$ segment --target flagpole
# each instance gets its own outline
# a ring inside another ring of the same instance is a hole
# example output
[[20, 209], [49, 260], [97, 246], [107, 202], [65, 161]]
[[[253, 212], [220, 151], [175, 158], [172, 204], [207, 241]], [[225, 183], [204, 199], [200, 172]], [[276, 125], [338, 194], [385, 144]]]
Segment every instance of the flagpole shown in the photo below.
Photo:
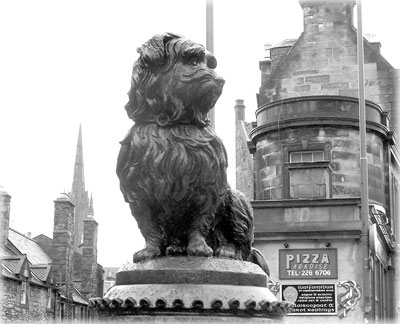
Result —
[[[206, 0], [206, 47], [209, 52], [214, 53], [214, 28], [213, 7], [213, 0]], [[214, 108], [209, 111], [208, 116], [208, 117], [211, 121], [211, 126], [214, 130], [215, 128], [215, 110]]]
[[357, 0], [357, 44], [358, 66], [359, 110], [359, 127], [360, 149], [360, 162], [361, 190], [361, 211], [362, 231], [360, 243], [361, 243], [363, 262], [363, 267], [362, 271], [363, 275], [363, 287], [362, 292], [363, 294], [365, 319], [369, 320], [369, 319], [374, 317], [374, 304], [371, 300], [370, 272], [369, 255], [369, 208], [368, 185], [368, 170], [366, 146], [366, 123], [364, 73], [364, 44], [362, 32], [362, 15], [361, 0]]

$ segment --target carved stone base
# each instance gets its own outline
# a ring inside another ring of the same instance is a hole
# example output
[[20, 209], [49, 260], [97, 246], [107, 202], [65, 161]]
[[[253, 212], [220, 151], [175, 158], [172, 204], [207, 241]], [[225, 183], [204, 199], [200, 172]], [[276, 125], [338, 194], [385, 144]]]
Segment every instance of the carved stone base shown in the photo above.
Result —
[[183, 319], [190, 322], [205, 323], [220, 322], [225, 318], [231, 323], [240, 322], [246, 317], [246, 321], [257, 323], [262, 319], [264, 323], [282, 321], [283, 317], [290, 309], [292, 305], [286, 302], [279, 302], [267, 287], [267, 276], [257, 265], [247, 262], [226, 259], [191, 257], [167, 257], [133, 265], [131, 270], [117, 272], [116, 285], [109, 290], [104, 298], [91, 299], [91, 304], [98, 309], [100, 319], [109, 320], [125, 321], [134, 317], [135, 321], [173, 323]]

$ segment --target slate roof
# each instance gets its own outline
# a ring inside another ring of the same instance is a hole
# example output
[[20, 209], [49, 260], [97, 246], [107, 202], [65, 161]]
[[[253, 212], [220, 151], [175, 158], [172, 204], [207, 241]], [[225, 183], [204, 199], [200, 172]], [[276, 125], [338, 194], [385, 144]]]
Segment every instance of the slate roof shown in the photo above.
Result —
[[18, 279], [18, 276], [14, 274], [14, 272], [5, 265], [6, 264], [1, 263], [1, 273], [0, 271], [1, 275], [2, 275], [6, 277], [14, 279]]
[[2, 267], [8, 271], [9, 272], [15, 275], [19, 275], [21, 273], [23, 264], [26, 259], [26, 255], [19, 255], [17, 256], [9, 256], [1, 257], [0, 260]]
[[11, 228], [9, 228], [8, 238], [11, 243], [19, 250], [21, 254], [26, 254], [30, 263], [33, 264], [50, 264], [52, 261], [49, 255], [47, 255], [37, 242], [16, 231]]
[[273, 46], [272, 48], [285, 47], [293, 46], [296, 42], [299, 39], [295, 38], [297, 39], [286, 39], [279, 43]]
[[25, 269], [29, 269], [30, 273], [30, 282], [42, 285], [46, 285], [48, 281], [51, 269], [51, 265], [46, 264], [44, 265], [31, 265], [30, 267], [28, 262], [27, 268], [24, 267], [24, 265], [27, 260], [27, 255], [9, 255], [7, 256], [0, 257], [1, 269], [1, 274], [6, 277], [14, 279], [21, 280], [21, 275], [23, 274], [23, 270]]
[[[89, 305], [89, 303], [81, 294], [75, 286], [76, 285], [73, 285], [72, 298], [74, 302], [86, 305]], [[62, 298], [66, 298], [66, 286], [64, 285], [60, 287], [59, 291]]]
[[31, 283], [41, 284], [39, 285], [43, 285], [46, 283], [42, 281], [34, 275], [35, 274], [31, 272], [31, 279], [30, 277]]
[[43, 234], [41, 234], [33, 238], [34, 241], [38, 243], [47, 254], [49, 254], [49, 251], [52, 245], [52, 239], [47, 236]]
[[51, 265], [45, 264], [41, 265], [31, 265], [30, 267], [32, 274], [33, 274], [40, 280], [44, 282], [46, 282], [49, 278], [50, 271], [51, 269]]

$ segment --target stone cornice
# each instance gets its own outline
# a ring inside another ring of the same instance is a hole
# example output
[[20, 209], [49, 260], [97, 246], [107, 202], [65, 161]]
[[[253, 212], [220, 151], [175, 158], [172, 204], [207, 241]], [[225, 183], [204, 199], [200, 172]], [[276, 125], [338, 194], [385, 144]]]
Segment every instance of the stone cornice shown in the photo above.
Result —
[[[289, 98], [269, 103], [258, 108], [256, 112], [258, 126], [250, 131], [249, 135], [252, 141], [256, 141], [259, 136], [289, 128], [324, 126], [359, 128], [358, 109], [358, 98], [339, 96], [306, 96], [302, 97]], [[376, 132], [386, 139], [390, 139], [390, 134], [385, 115], [381, 107], [370, 101], [366, 100], [367, 120], [367, 131]]]

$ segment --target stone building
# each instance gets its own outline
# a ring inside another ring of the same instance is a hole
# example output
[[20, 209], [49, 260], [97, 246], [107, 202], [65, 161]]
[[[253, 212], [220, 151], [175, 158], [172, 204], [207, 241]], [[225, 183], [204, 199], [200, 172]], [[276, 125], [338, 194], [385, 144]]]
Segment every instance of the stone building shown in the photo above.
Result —
[[[72, 190], [70, 195], [63, 193], [54, 202], [54, 222], [52, 239], [43, 234], [30, 238], [15, 231], [8, 226], [9, 222], [10, 196], [6, 193], [2, 194], [2, 203], [1, 225], [1, 238], [4, 245], [1, 251], [2, 277], [2, 316], [4, 320], [52, 320], [56, 319], [77, 320], [83, 320], [92, 317], [88, 307], [90, 298], [103, 295], [103, 267], [97, 263], [97, 240], [98, 224], [94, 218], [93, 203], [92, 197], [88, 200], [88, 194], [85, 189], [83, 164], [82, 133], [80, 127], [79, 132]], [[79, 240], [79, 244], [75, 244], [75, 240]], [[76, 227], [76, 222], [82, 223]], [[36, 286], [42, 287], [42, 292]]]
[[0, 229], [0, 262], [1, 266], [0, 283], [0, 309], [2, 321], [44, 321], [53, 320], [55, 316], [58, 294], [58, 290], [53, 280], [52, 273], [51, 260], [36, 242], [10, 228], [9, 229], [10, 211], [10, 202], [11, 196], [4, 190], [0, 188], [0, 220], [1, 224]]
[[103, 289], [103, 293], [106, 294], [108, 290], [112, 288], [115, 284], [116, 280], [116, 273], [121, 269], [118, 267], [104, 267], [103, 282], [104, 280]]
[[[360, 206], [361, 194], [357, 46], [357, 32], [353, 25], [353, 10], [355, 2], [351, 0], [333, 1], [299, 0], [304, 16], [304, 29], [299, 38], [286, 40], [268, 49], [268, 55], [260, 62], [261, 84], [257, 98], [256, 123], [245, 122], [245, 108], [242, 100], [236, 101], [237, 188], [245, 193], [252, 201], [255, 217], [255, 245], [267, 258], [281, 298], [296, 302], [295, 311], [286, 319], [297, 323], [324, 322], [336, 323], [339, 316], [345, 323], [363, 323], [365, 316], [370, 322], [396, 321], [399, 294], [396, 290], [399, 284], [396, 238], [399, 234], [399, 201], [400, 157], [397, 144], [399, 104], [398, 94], [399, 74], [380, 53], [380, 43], [371, 43], [364, 39], [364, 61], [366, 108], [366, 137], [368, 176], [369, 215], [361, 215]], [[367, 262], [363, 262], [363, 252], [366, 248], [369, 255]], [[367, 234], [363, 229], [363, 216], [367, 221]]]
[[[62, 288], [61, 316], [68, 319], [89, 317], [88, 300], [93, 297], [103, 296], [103, 267], [97, 263], [97, 244], [98, 224], [94, 217], [93, 198], [89, 196], [85, 186], [83, 151], [82, 138], [82, 130], [80, 125], [78, 136], [72, 188], [69, 194], [62, 194], [55, 202], [53, 238], [52, 239], [42, 234], [34, 238], [39, 244], [51, 257], [56, 265], [54, 272], [54, 276]], [[84, 301], [84, 306], [74, 307], [71, 302]]]

